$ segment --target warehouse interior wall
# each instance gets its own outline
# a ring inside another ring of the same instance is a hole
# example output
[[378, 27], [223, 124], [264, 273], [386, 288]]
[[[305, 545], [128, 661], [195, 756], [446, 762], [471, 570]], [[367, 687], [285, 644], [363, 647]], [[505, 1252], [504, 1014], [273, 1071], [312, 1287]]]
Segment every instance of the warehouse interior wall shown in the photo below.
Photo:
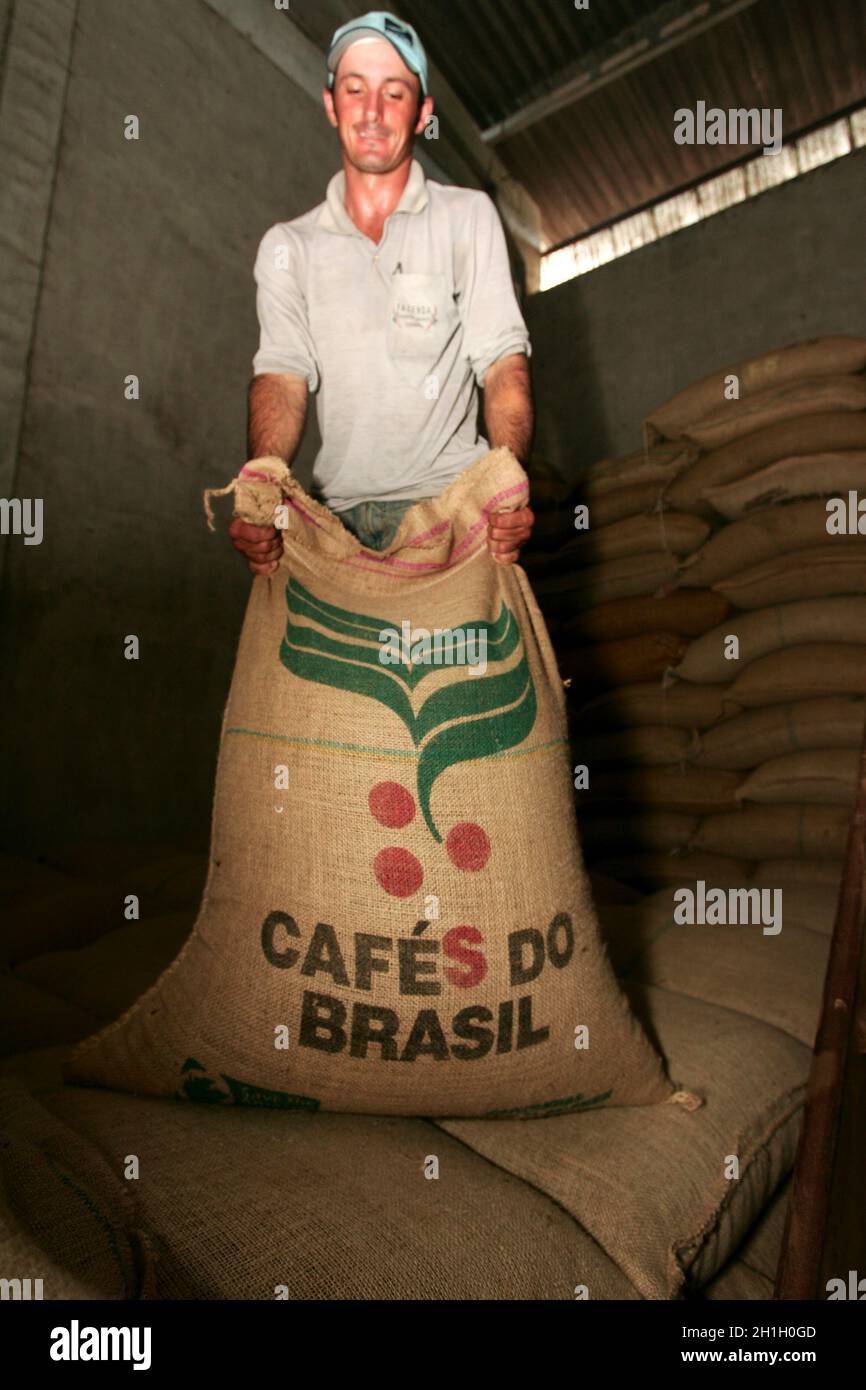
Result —
[[[192, 833], [206, 842], [220, 722], [251, 577], [224, 534], [232, 509], [224, 503], [220, 534], [207, 530], [201, 491], [227, 482], [245, 461], [246, 393], [258, 337], [252, 267], [259, 238], [273, 222], [297, 216], [321, 200], [328, 177], [339, 168], [339, 143], [320, 106], [210, 5], [51, 0], [38, 5], [3, 2], [3, 144], [11, 170], [3, 227], [11, 228], [2, 333], [3, 496], [43, 500], [44, 536], [39, 546], [4, 536], [1, 722], [16, 735], [3, 740], [2, 783], [16, 793], [4, 799], [2, 836], [9, 849], [39, 854], [64, 841], [103, 835], [154, 838]], [[319, 442], [313, 411], [296, 471], [307, 478]], [[138, 139], [123, 136], [129, 115], [139, 118]], [[128, 637], [139, 639], [139, 659], [124, 658]], [[128, 399], [128, 378], [137, 377], [138, 399]], [[288, 31], [286, 16], [273, 13], [272, 24]]]
[[866, 222], [866, 149], [862, 149], [529, 299], [526, 312], [533, 345], [533, 374], [538, 414], [536, 451], [572, 479], [582, 465], [640, 448], [644, 417], [675, 392], [720, 367], [791, 342], [825, 334], [866, 333], [864, 226]]
[[[39, 856], [75, 839], [185, 837], [207, 844], [220, 724], [250, 582], [249, 572], [223, 533], [206, 530], [201, 491], [233, 478], [245, 456], [246, 393], [257, 336], [252, 263], [264, 229], [313, 207], [340, 161], [337, 140], [320, 107], [211, 3], [157, 4], [115, 6], [111, 0], [46, 0], [38, 6], [0, 1], [4, 39], [1, 143], [11, 162], [9, 241], [0, 363], [3, 496], [44, 500], [44, 534], [39, 546], [4, 536], [0, 715], [5, 729], [0, 776], [7, 789], [0, 832], [7, 850]], [[539, 415], [538, 448], [568, 473], [576, 461], [636, 447], [645, 413], [677, 388], [726, 361], [818, 332], [861, 332], [865, 151], [527, 302]], [[319, 441], [312, 418], [296, 471], [305, 482]], [[128, 116], [139, 118], [138, 139], [123, 136]]]

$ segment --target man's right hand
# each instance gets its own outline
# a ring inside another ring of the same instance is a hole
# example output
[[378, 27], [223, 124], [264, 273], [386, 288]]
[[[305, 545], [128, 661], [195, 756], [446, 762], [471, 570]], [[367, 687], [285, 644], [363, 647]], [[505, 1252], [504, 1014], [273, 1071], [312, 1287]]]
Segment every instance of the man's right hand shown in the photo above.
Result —
[[235, 518], [229, 526], [228, 531], [234, 547], [246, 557], [250, 571], [256, 575], [269, 575], [276, 569], [283, 552], [282, 533], [275, 526], [257, 526]]

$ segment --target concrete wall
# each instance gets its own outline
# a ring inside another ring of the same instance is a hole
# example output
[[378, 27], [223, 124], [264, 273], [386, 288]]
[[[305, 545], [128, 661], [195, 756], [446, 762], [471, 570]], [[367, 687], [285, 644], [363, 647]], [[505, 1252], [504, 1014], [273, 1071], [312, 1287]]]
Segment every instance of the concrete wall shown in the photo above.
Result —
[[[38, 852], [57, 840], [104, 835], [160, 837], [198, 827], [206, 839], [221, 713], [251, 577], [225, 537], [206, 530], [201, 489], [228, 481], [245, 459], [246, 393], [257, 336], [252, 266], [258, 239], [271, 222], [300, 213], [322, 199], [326, 178], [340, 166], [336, 136], [309, 97], [207, 4], [148, 0], [120, 6], [112, 0], [17, 2], [7, 51], [6, 86], [18, 104], [5, 111], [4, 134], [26, 169], [18, 196], [37, 183], [42, 200], [19, 231], [18, 262], [3, 282], [15, 297], [6, 324], [29, 326], [29, 307], [39, 291], [32, 334], [24, 343], [5, 328], [2, 350], [8, 412], [23, 404], [20, 432], [2, 495], [44, 499], [45, 536], [39, 547], [7, 538], [2, 631], [2, 751], [3, 839], [8, 846]], [[31, 133], [56, 89], [62, 97], [57, 145], [35, 145]], [[124, 660], [124, 639], [134, 633], [141, 642], [140, 661]], [[290, 22], [269, 5], [267, 10], [275, 41]], [[140, 140], [124, 140], [124, 117], [140, 119]], [[128, 373], [140, 378], [140, 400], [123, 397]], [[301, 460], [308, 469], [317, 441], [311, 432]], [[44, 245], [39, 241], [40, 217], [51, 203]]]
[[538, 410], [537, 449], [570, 476], [577, 464], [638, 448], [644, 416], [676, 391], [721, 366], [786, 343], [828, 333], [866, 334], [866, 148], [558, 287], [532, 297], [528, 306]]

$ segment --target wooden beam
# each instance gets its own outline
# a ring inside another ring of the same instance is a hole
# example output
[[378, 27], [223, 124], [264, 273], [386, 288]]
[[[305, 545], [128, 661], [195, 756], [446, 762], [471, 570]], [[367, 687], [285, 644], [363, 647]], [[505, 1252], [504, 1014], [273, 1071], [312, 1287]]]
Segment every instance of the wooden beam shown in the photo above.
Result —
[[[491, 145], [533, 125], [566, 106], [570, 106], [625, 74], [655, 60], [662, 54], [676, 48], [756, 2], [752, 0], [671, 0], [608, 42], [590, 51], [586, 57], [553, 75], [546, 90], [535, 99], [530, 99], [513, 114], [481, 131], [482, 140]], [[579, 23], [580, 15], [578, 11], [574, 20]]]
[[841, 1278], [847, 1282], [850, 1270], [859, 1278], [866, 1277], [866, 1016], [866, 744], [864, 740], [855, 810], [850, 829], [810, 1076], [774, 1296], [780, 1300], [827, 1299], [827, 1280]]

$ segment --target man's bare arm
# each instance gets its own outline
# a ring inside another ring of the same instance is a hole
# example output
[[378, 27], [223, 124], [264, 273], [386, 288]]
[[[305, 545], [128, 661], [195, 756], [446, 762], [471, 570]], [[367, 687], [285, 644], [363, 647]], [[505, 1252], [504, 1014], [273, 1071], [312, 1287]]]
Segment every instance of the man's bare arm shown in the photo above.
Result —
[[[525, 465], [528, 458], [533, 431], [534, 417], [530, 374], [526, 355], [521, 353], [499, 359], [487, 372], [484, 379], [484, 415], [486, 434], [491, 448], [508, 447], [519, 461]], [[520, 547], [529, 538], [534, 520], [532, 510], [527, 507], [514, 512], [497, 514], [491, 519], [488, 531], [488, 544], [494, 559], [501, 563], [512, 563], [519, 558]]]
[[286, 374], [261, 373], [251, 380], [248, 395], [248, 458], [271, 456], [282, 457], [289, 465], [300, 447], [306, 419], [308, 396], [308, 384], [304, 378]]
[[[248, 421], [247, 442], [249, 459], [271, 456], [280, 457], [290, 464], [298, 450], [303, 434], [307, 411], [308, 385], [305, 379], [286, 374], [262, 373], [251, 380], [248, 395]], [[251, 573], [269, 575], [277, 566], [282, 554], [282, 537], [275, 526], [265, 527], [252, 525], [237, 518], [228, 527], [233, 546], [245, 556]]]
[[527, 460], [533, 431], [534, 413], [529, 365], [525, 354], [519, 352], [500, 359], [488, 369], [483, 382], [484, 396], [483, 408], [486, 434], [492, 448], [507, 446], [523, 464]]

